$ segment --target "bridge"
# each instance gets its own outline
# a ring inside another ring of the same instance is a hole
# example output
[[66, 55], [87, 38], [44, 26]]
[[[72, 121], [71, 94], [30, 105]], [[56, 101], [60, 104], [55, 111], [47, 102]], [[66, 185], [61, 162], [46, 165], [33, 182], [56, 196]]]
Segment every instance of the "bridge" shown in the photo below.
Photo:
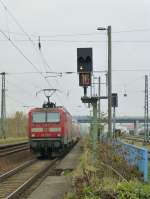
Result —
[[[116, 122], [117, 123], [144, 123], [144, 117], [140, 116], [119, 116], [115, 118]], [[93, 119], [89, 116], [74, 116], [75, 119], [80, 123], [91, 123], [89, 122]], [[102, 122], [107, 122], [107, 119], [103, 119]], [[149, 122], [150, 124], [150, 120], [149, 118]]]

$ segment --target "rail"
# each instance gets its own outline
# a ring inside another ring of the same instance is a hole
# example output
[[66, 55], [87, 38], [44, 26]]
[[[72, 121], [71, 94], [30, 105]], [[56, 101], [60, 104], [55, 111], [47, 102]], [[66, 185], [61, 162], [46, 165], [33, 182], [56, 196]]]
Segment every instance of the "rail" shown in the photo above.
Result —
[[3, 157], [14, 153], [26, 150], [29, 150], [29, 142], [22, 142], [24, 143], [20, 143], [8, 145], [1, 145], [0, 148], [0, 157]]
[[56, 163], [57, 159], [51, 160], [52, 161], [48, 160], [44, 161], [36, 160], [34, 159], [18, 168], [0, 176], [1, 181], [0, 182], [0, 198], [4, 198], [11, 199], [17, 198], [19, 194], [20, 194], [30, 186], [40, 177], [55, 163]]
[[122, 138], [124, 139], [131, 140], [139, 142], [143, 142], [144, 141], [144, 137], [138, 136], [131, 136], [133, 137], [129, 136], [126, 136]]

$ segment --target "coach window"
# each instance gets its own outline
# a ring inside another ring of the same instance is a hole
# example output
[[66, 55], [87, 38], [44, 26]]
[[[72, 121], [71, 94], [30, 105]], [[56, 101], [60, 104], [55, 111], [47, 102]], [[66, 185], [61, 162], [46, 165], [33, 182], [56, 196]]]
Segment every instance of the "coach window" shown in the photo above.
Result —
[[56, 123], [60, 122], [60, 113], [58, 112], [48, 112], [47, 115], [47, 122], [51, 122], [49, 123], [55, 122], [53, 123], [57, 122]]
[[35, 123], [45, 123], [46, 121], [46, 114], [43, 112], [34, 112], [32, 115], [32, 122]]

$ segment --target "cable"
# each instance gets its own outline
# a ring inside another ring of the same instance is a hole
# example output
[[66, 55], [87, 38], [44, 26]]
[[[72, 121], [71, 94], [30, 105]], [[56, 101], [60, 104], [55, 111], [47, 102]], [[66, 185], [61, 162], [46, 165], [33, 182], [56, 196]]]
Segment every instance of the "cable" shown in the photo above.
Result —
[[[113, 69], [112, 72], [149, 72], [150, 70], [150, 69]], [[57, 74], [55, 75], [60, 74], [64, 75], [67, 74], [73, 74], [78, 75], [78, 73], [74, 71], [67, 72], [63, 71], [59, 72], [60, 71], [56, 72], [52, 71], [51, 73], [51, 71], [49, 72], [50, 71], [42, 72], [41, 70], [40, 74], [46, 74], [42, 76], [46, 77], [45, 76], [45, 75], [50, 73], [51, 74]], [[36, 75], [40, 73], [38, 72], [11, 72], [6, 74], [11, 75], [30, 75], [34, 74]], [[104, 70], [96, 70], [98, 71], [93, 71], [93, 73], [105, 73], [108, 71]], [[129, 66], [122, 66], [125, 67], [131, 67]], [[145, 67], [147, 66], [142, 66], [142, 68]], [[112, 67], [114, 67], [113, 65]], [[120, 67], [122, 67], [121, 65]]]
[[29, 38], [31, 37], [25, 32], [22, 26], [23, 25], [20, 25], [16, 19], [12, 14], [8, 8], [3, 2], [4, 1], [0, 0], [0, 2], [4, 8], [9, 14], [15, 22], [25, 35], [28, 35], [28, 39]]
[[12, 40], [8, 38], [8, 36], [0, 30], [0, 31], [10, 42], [17, 50], [26, 60], [30, 63], [39, 74], [43, 77], [46, 82], [47, 82], [48, 86], [52, 87], [52, 86], [49, 82], [43, 75], [43, 73], [41, 73], [35, 64], [33, 64], [31, 60], [25, 55], [24, 54], [20, 49], [21, 48], [17, 48], [19, 47], [15, 45], [13, 41], [12, 43]]
[[12, 97], [7, 94], [6, 93], [6, 97], [10, 99], [14, 102], [18, 104], [19, 103], [20, 105], [21, 103], [23, 107], [24, 103], [22, 101], [18, 100], [16, 100], [16, 99]]
[[1, 32], [1, 28], [0, 31], [3, 35], [5, 37], [9, 40], [7, 41], [11, 41], [10, 42], [16, 49], [28, 62], [29, 63], [33, 66], [36, 71], [41, 75], [48, 84], [50, 86], [51, 86], [49, 82], [48, 82], [46, 78], [45, 80], [45, 76], [44, 78], [43, 73], [41, 73], [41, 72], [35, 64], [33, 64], [33, 62], [21, 51], [23, 50], [19, 50], [21, 49], [17, 46], [15, 44], [11, 39], [9, 39], [7, 35], [2, 31]]
[[[85, 36], [104, 35], [104, 33], [100, 32], [102, 33], [98, 33], [92, 32], [90, 33], [80, 33], [64, 34], [48, 35], [42, 35], [39, 37], [44, 38], [49, 38], [53, 37], [51, 38], [58, 37], [70, 37], [81, 36]], [[149, 32], [150, 30], [150, 29], [146, 28], [148, 29], [140, 29], [126, 30], [116, 31], [112, 31], [112, 34], [122, 33], [126, 33], [139, 32]], [[9, 35], [10, 34], [26, 36], [26, 34], [22, 33], [15, 32], [9, 31]], [[34, 37], [38, 37], [39, 34], [35, 35], [37, 34], [30, 34], [30, 36]], [[2, 31], [8, 33], [7, 29]], [[2, 1], [1, 2], [2, 4]]]
[[124, 69], [120, 70], [122, 69], [116, 70], [118, 69], [114, 70], [116, 69], [112, 70], [112, 72], [144, 72], [148, 71], [146, 72], [150, 71], [150, 69]]
[[[4, 8], [9, 14], [17, 25], [21, 30], [28, 38], [28, 39], [32, 44], [35, 50], [37, 51], [37, 50], [34, 43], [31, 38], [29, 34], [26, 32], [22, 26], [22, 24], [21, 26], [19, 22], [18, 24], [18, 21], [16, 19], [7, 7], [3, 2], [4, 1], [0, 0], [0, 2], [3, 6]], [[35, 67], [37, 72], [37, 68], [33, 63], [31, 64], [34, 65], [34, 69]], [[31, 62], [30, 63], [32, 62], [30, 61], [31, 60], [27, 60]], [[6, 35], [5, 32], [4, 34]], [[25, 57], [27, 58], [26, 55]], [[2, 33], [2, 30], [1, 31]], [[39, 54], [39, 51], [38, 52]]]
[[35, 64], [33, 64], [31, 60], [21, 51], [23, 50], [19, 50], [21, 49], [17, 46], [15, 44], [4, 32], [0, 29], [0, 31], [3, 35], [4, 37], [8, 39], [8, 40], [16, 49], [28, 62], [28, 64], [29, 62], [40, 75], [41, 73]]
[[[149, 72], [150, 70], [150, 69], [113, 69], [112, 72]], [[10, 75], [25, 75], [40, 74], [37, 72], [20, 72], [16, 73], [7, 73]], [[60, 74], [64, 75], [69, 73], [67, 72], [50, 72], [46, 71], [48, 72], [40, 72], [43, 74], [50, 74], [48, 73], [53, 74], [57, 74], [55, 75]], [[100, 70], [102, 71], [96, 70], [98, 71], [93, 71], [93, 73], [105, 73], [108, 71], [104, 70]], [[70, 74], [73, 74], [78, 75], [78, 73], [76, 72], [70, 72]], [[47, 76], [44, 78], [47, 79]]]
[[[40, 35], [41, 38], [48, 38], [63, 37], [68, 37], [83, 36], [91, 36], [98, 35], [96, 36], [101, 35], [105, 35], [103, 34], [98, 33], [92, 32], [94, 33], [81, 33], [67, 34], [63, 34], [49, 35], [44, 35], [36, 34], [38, 35], [32, 34], [29, 35], [32, 37], [36, 37], [36, 38]], [[21, 33], [17, 32], [9, 31], [10, 35], [11, 34], [22, 36], [26, 36], [26, 34], [25, 33]], [[8, 33], [8, 31], [7, 30], [3, 30], [3, 32]]]
[[129, 30], [115, 31], [111, 32], [114, 33], [124, 33], [137, 32], [144, 32], [142, 31], [146, 32], [144, 31], [150, 31], [150, 28], [146, 28], [148, 29], [135, 29]]
[[7, 80], [7, 84], [12, 86], [22, 91], [24, 91], [23, 94], [26, 94], [29, 98], [29, 96], [35, 98], [35, 96], [34, 96], [32, 92], [32, 94], [27, 90], [23, 88], [22, 88], [14, 83], [11, 82]]
[[[10, 74], [10, 72], [7, 74], [12, 75], [23, 75], [28, 74], [26, 75], [32, 74], [36, 74], [36, 75], [40, 73], [38, 72], [11, 72]], [[41, 74], [44, 74], [46, 72], [42, 72], [40, 71]]]
[[[28, 39], [32, 44], [36, 51], [37, 51], [37, 47], [36, 49], [35, 45], [32, 40], [28, 33], [26, 32], [22, 26], [22, 24], [21, 26], [13, 15], [8, 9], [6, 5], [1, 1], [3, 0], [0, 0], [0, 2], [3, 6], [4, 8], [9, 14], [21, 30], [28, 38]], [[44, 62], [44, 68], [46, 63], [46, 65], [47, 65], [50, 70], [51, 68], [48, 64], [42, 52], [43, 51], [38, 51], [38, 55], [39, 53], [41, 57], [43, 62]], [[45, 77], [41, 74], [44, 78], [45, 80], [48, 84], [48, 85], [52, 86], [51, 85], [47, 79], [45, 79]]]
[[[49, 35], [41, 35], [42, 38], [46, 38], [57, 37], [68, 37], [81, 36], [88, 36], [101, 35], [98, 33], [92, 32], [94, 33], [82, 33], [68, 34], [63, 34]], [[102, 32], [101, 34], [103, 35]]]
[[[26, 37], [27, 36], [23, 33], [18, 32], [8, 31], [4, 29], [3, 28], [3, 32], [7, 33], [18, 36], [22, 36]], [[32, 37], [39, 37], [37, 35], [31, 34], [29, 35]]]
[[[103, 40], [99, 41], [97, 40], [52, 40], [46, 39], [48, 40], [44, 39], [41, 39], [42, 42], [55, 42], [70, 43], [106, 43], [107, 45], [107, 40]], [[136, 43], [134, 44], [138, 43], [136, 44], [141, 43], [148, 43], [149, 45], [150, 41], [150, 40], [112, 40], [112, 43]], [[30, 42], [30, 40], [26, 39], [15, 39], [11, 41], [18, 42]], [[0, 40], [0, 42], [9, 42], [6, 40]], [[32, 40], [33, 43], [33, 41], [38, 42], [38, 40]]]

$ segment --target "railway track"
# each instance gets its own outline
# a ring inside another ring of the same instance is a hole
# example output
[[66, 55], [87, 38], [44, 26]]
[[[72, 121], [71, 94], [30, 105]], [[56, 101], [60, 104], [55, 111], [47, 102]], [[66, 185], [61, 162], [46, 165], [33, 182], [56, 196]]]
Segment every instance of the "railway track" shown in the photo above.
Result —
[[29, 142], [25, 142], [21, 143], [8, 145], [0, 146], [0, 157], [2, 157], [13, 154], [14, 153], [26, 150], [29, 150]]
[[0, 198], [14, 199], [15, 198], [31, 185], [49, 169], [55, 162], [56, 164], [57, 159], [51, 160], [40, 160], [34, 159], [32, 160], [27, 162], [23, 165], [6, 173], [1, 176], [0, 177]]
[[144, 141], [144, 137], [134, 136], [130, 137], [132, 136], [126, 137], [128, 136], [122, 138], [124, 139], [131, 140], [139, 142], [143, 142]]

